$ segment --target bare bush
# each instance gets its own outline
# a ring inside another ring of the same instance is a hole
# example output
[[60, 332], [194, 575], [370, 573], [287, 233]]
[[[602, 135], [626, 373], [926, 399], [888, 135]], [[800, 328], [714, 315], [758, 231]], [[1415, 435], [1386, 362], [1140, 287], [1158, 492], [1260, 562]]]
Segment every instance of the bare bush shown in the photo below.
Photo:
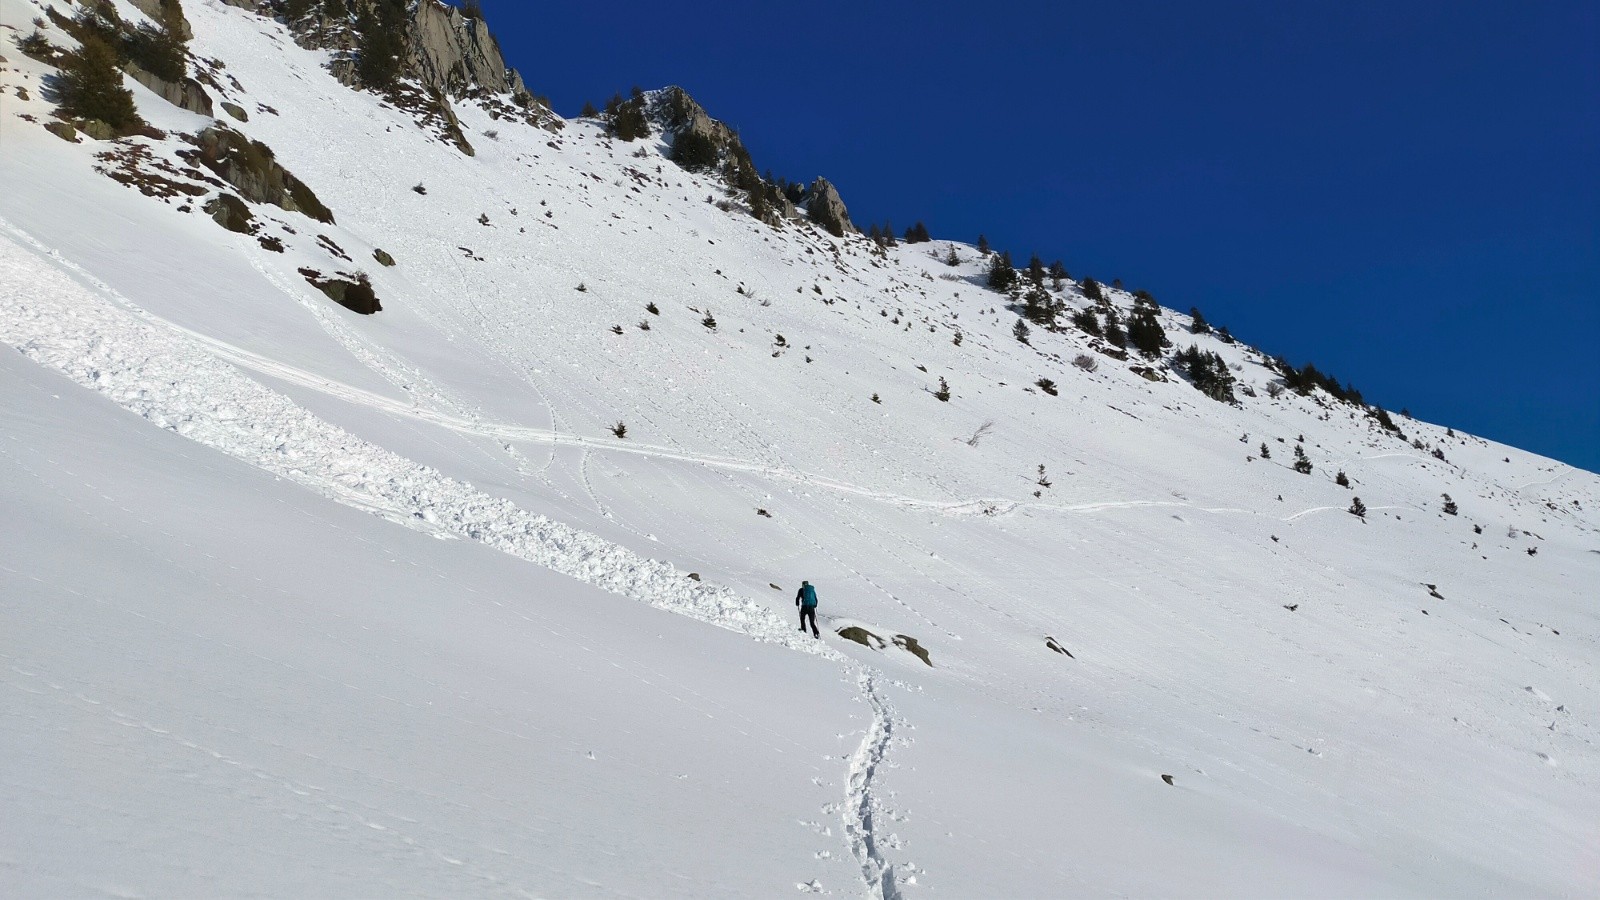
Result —
[[995, 422], [991, 421], [986, 421], [978, 427], [970, 437], [964, 441], [970, 447], [977, 447], [983, 438], [990, 434]]
[[1087, 372], [1095, 372], [1098, 368], [1098, 361], [1094, 356], [1087, 354], [1078, 354], [1072, 363], [1078, 368]]

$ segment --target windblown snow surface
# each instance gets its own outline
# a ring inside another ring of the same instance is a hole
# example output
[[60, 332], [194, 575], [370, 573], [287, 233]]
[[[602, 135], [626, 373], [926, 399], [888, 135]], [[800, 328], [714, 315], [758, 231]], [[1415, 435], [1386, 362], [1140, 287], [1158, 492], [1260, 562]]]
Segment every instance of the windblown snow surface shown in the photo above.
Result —
[[[212, 0], [187, 1], [195, 55], [225, 62], [225, 99], [250, 112], [235, 128], [264, 143], [335, 212], [337, 227], [263, 205], [252, 210], [283, 253], [212, 223], [199, 200], [150, 198], [95, 171], [108, 143], [70, 144], [48, 133], [50, 69], [13, 51], [48, 3], [0, 0], [0, 342], [0, 718], [0, 893], [9, 896], [954, 896], [1590, 896], [1600, 893], [1600, 477], [1524, 452], [1402, 417], [1403, 440], [1327, 396], [1267, 395], [1275, 375], [1251, 349], [1188, 333], [1188, 316], [1162, 311], [1170, 336], [1221, 353], [1256, 395], [1217, 404], [1172, 373], [1153, 383], [1107, 356], [1093, 373], [1071, 365], [1090, 345], [1073, 329], [1020, 343], [974, 249], [942, 240], [888, 250], [718, 208], [722, 184], [669, 163], [659, 137], [624, 145], [584, 119], [551, 133], [458, 105], [474, 158], [428, 135], [408, 114], [339, 84], [274, 21]], [[368, 272], [385, 310], [364, 318], [331, 303], [296, 271]], [[210, 125], [131, 83], [145, 117], [172, 137], [123, 141], [177, 165], [178, 135]], [[819, 586], [823, 640], [794, 631], [792, 597], [801, 577]], [[1315, 467], [1308, 476], [1290, 468], [1299, 444]]]

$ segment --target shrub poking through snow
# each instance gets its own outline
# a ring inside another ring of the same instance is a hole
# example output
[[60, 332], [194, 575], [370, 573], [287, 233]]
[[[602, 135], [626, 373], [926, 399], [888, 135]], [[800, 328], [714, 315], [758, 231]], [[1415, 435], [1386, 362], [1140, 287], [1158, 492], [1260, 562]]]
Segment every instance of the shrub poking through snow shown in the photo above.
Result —
[[628, 430], [624, 422], [619, 421], [609, 428], [614, 436], [620, 439], [625, 438]]
[[939, 379], [939, 389], [934, 392], [934, 396], [942, 402], [948, 402], [951, 397], [950, 385], [942, 375]]
[[660, 315], [659, 309], [654, 302], [648, 302], [645, 308], [648, 313], [652, 315]]
[[1448, 515], [1458, 515], [1458, 506], [1448, 493], [1442, 494], [1443, 502], [1444, 500], [1442, 511]]
[[1058, 396], [1058, 389], [1052, 379], [1046, 378], [1040, 378], [1035, 384], [1045, 393], [1051, 396]]
[[715, 331], [717, 327], [717, 322], [709, 309], [700, 323], [709, 330]]
[[1359, 497], [1354, 497], [1351, 504], [1348, 509], [1349, 513], [1363, 519], [1365, 518], [1368, 509]]
[[1344, 471], [1340, 470], [1337, 474], [1335, 480], [1336, 484], [1342, 487], [1350, 488], [1350, 482], [1348, 477]]

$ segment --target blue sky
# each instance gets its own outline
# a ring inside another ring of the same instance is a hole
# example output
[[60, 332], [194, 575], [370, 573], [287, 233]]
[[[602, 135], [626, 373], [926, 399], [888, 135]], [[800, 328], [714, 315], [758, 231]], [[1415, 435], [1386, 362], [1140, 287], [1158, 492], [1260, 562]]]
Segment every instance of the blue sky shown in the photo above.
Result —
[[1170, 308], [1196, 307], [1252, 344], [1351, 381], [1371, 401], [1600, 471], [1600, 5], [1591, 2], [1101, 3], [812, 2], [804, 4], [533, 4], [520, 0], [482, 0], [486, 15], [512, 65], [565, 116], [632, 86], [682, 85], [714, 115], [739, 129], [759, 168], [796, 180], [824, 175], [837, 184], [857, 223], [925, 221], [934, 236], [974, 241], [981, 231], [997, 248], [1063, 260], [1070, 272], [1149, 290]]

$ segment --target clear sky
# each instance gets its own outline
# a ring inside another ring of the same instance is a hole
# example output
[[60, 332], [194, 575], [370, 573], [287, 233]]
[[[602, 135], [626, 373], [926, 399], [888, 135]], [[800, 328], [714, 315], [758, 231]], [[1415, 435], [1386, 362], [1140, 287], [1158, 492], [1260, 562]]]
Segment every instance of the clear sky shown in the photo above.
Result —
[[1372, 401], [1600, 472], [1600, 2], [1274, 2], [924, 3], [818, 0], [803, 4], [618, 2], [594, 5], [482, 0], [510, 64], [564, 116], [632, 87], [684, 86], [710, 113], [739, 129], [758, 167], [795, 181], [823, 175], [836, 183], [857, 224], [926, 222], [933, 236], [974, 241], [980, 232], [1015, 256], [1062, 260], [1071, 273], [1148, 289], [1167, 307], [1199, 309], [1246, 341], [1351, 382]]

